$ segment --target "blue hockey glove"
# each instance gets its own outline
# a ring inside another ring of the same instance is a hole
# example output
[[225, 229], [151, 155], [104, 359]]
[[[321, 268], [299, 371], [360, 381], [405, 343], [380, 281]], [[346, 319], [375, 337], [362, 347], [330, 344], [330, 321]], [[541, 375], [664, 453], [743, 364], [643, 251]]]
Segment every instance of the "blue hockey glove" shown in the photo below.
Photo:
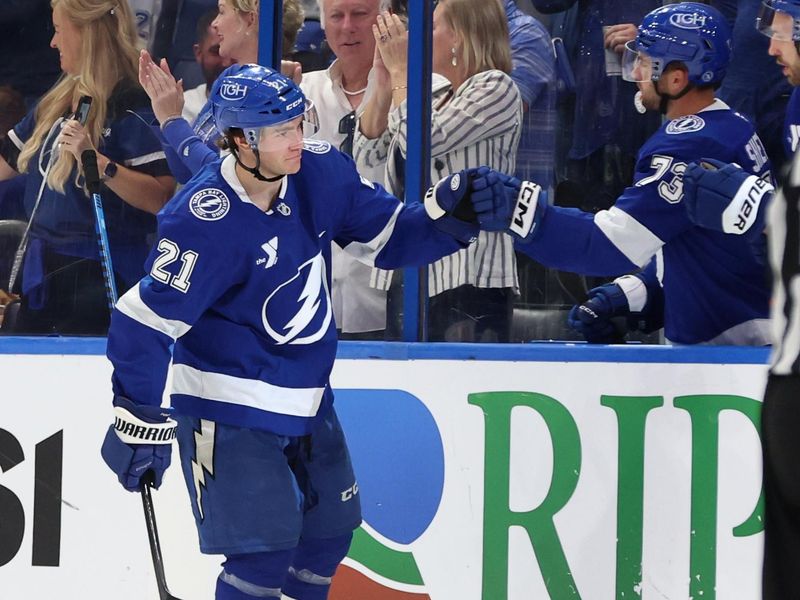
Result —
[[487, 167], [480, 167], [471, 171], [473, 176], [471, 183], [472, 192], [470, 198], [478, 218], [481, 229], [488, 231], [507, 231], [524, 240], [531, 240], [538, 231], [538, 226], [544, 216], [547, 204], [547, 194], [538, 184], [528, 181], [522, 181]]
[[580, 305], [573, 306], [569, 313], [567, 322], [570, 327], [582, 334], [589, 343], [600, 343], [605, 344], [622, 343], [627, 329], [616, 317], [627, 317], [630, 313], [627, 297], [618, 283], [609, 283], [590, 290], [588, 299]]
[[142, 477], [148, 470], [153, 472], [154, 487], [159, 488], [165, 471], [170, 466], [172, 443], [176, 436], [177, 423], [169, 418], [170, 410], [155, 406], [136, 404], [126, 398], [117, 396], [114, 400], [115, 423], [108, 429], [101, 451], [102, 458], [111, 469], [116, 473], [121, 484], [129, 491], [139, 491]]
[[690, 220], [698, 226], [730, 234], [742, 235], [751, 232], [750, 236], [759, 236], [764, 229], [765, 209], [761, 206], [768, 203], [774, 189], [771, 183], [747, 172], [735, 164], [728, 164], [712, 159], [703, 159], [699, 162], [693, 162], [688, 165], [683, 176], [684, 202]]
[[425, 210], [438, 229], [450, 235], [464, 244], [468, 244], [477, 239], [479, 231], [476, 217], [468, 200], [470, 184], [470, 176], [467, 170], [463, 170], [444, 178], [426, 192], [424, 199]]

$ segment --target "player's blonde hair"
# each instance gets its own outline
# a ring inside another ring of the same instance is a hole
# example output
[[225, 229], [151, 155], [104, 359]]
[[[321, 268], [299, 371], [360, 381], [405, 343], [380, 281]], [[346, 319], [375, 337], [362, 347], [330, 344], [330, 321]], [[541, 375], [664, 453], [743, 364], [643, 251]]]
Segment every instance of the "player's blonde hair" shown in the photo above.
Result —
[[443, 7], [443, 19], [459, 38], [458, 59], [465, 64], [469, 76], [494, 68], [510, 74], [512, 65], [507, 18], [505, 11], [499, 0], [440, 0], [439, 5]]
[[[45, 137], [58, 118], [71, 111], [82, 95], [92, 96], [93, 102], [86, 125], [87, 131], [94, 145], [98, 145], [107, 113], [107, 103], [115, 86], [122, 80], [128, 80], [138, 85], [138, 60], [137, 35], [133, 16], [126, 0], [51, 0], [51, 8], [61, 7], [66, 17], [80, 30], [81, 42], [79, 74], [75, 75], [64, 73], [56, 84], [42, 98], [36, 110], [36, 125], [30, 138], [24, 146], [17, 161], [19, 172], [27, 172], [30, 161], [42, 145]], [[75, 159], [70, 152], [61, 152], [50, 170], [47, 183], [53, 189], [63, 193], [65, 184], [75, 164]]]

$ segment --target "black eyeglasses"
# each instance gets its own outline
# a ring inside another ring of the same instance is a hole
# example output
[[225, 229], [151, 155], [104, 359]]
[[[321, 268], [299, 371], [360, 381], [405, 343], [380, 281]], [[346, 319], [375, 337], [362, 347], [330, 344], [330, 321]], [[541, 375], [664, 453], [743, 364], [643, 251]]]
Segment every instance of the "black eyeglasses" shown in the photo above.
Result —
[[346, 135], [339, 147], [340, 151], [352, 157], [354, 136], [356, 124], [356, 115], [355, 111], [352, 111], [340, 119], [338, 126], [338, 133]]

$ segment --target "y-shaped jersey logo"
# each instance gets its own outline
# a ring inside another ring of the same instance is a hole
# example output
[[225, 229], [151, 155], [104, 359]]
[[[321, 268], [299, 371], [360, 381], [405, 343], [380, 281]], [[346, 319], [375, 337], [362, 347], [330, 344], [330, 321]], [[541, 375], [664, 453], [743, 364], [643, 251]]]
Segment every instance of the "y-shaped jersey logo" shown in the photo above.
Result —
[[267, 334], [279, 344], [311, 344], [322, 338], [329, 328], [332, 315], [325, 263], [321, 253], [319, 253], [298, 267], [297, 272], [293, 277], [281, 285], [267, 297], [262, 307], [262, 322]]

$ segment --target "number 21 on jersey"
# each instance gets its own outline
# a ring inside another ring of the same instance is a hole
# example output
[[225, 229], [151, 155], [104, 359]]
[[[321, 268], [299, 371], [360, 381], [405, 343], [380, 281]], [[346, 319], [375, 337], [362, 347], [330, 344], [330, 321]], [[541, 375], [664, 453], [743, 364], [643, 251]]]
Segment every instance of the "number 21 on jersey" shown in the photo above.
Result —
[[[196, 252], [189, 250], [181, 253], [178, 245], [168, 239], [165, 238], [159, 241], [158, 247], [159, 255], [154, 261], [151, 271], [151, 276], [155, 279], [176, 289], [184, 293], [187, 292], [191, 284], [189, 280], [196, 263], [198, 256]], [[179, 257], [182, 262], [182, 265], [178, 275], [174, 276], [164, 269], [169, 265], [175, 262]]]

